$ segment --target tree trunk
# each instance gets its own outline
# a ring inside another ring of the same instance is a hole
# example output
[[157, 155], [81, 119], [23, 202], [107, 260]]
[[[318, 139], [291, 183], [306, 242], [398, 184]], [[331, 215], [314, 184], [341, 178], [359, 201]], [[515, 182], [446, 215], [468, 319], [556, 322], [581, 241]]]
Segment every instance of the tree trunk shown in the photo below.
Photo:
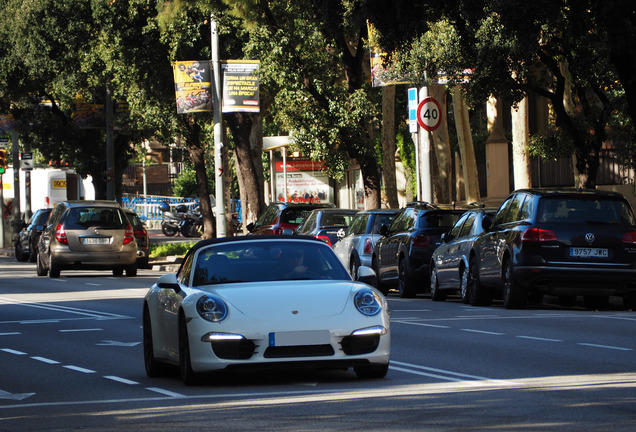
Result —
[[448, 123], [446, 116], [447, 110], [447, 91], [445, 86], [434, 84], [429, 87], [432, 96], [440, 103], [441, 111], [440, 115], [445, 116], [441, 120], [440, 125], [436, 130], [432, 132], [433, 140], [433, 147], [431, 163], [431, 169], [433, 184], [433, 191], [434, 201], [440, 203], [450, 203], [452, 200], [451, 196], [452, 186], [452, 163]]
[[236, 164], [236, 173], [239, 178], [243, 227], [256, 220], [265, 207], [265, 202], [263, 194], [264, 184], [264, 179], [262, 165], [262, 118], [261, 114], [239, 113], [234, 113], [226, 116], [226, 120], [234, 139], [234, 149]]
[[203, 217], [204, 232], [202, 237], [205, 239], [211, 238], [215, 236], [215, 222], [212, 211], [209, 196], [210, 196], [204, 151], [201, 142], [201, 128], [192, 115], [188, 114], [183, 119], [187, 127], [188, 132], [185, 137], [185, 146], [193, 163], [195, 172], [199, 202], [199, 208], [200, 212]]
[[468, 110], [459, 86], [453, 87], [453, 96], [454, 112], [459, 144], [460, 153], [462, 161], [462, 170], [464, 174], [465, 182], [465, 194], [467, 203], [480, 201], [479, 184], [472, 135], [470, 127]]
[[382, 86], [382, 137], [383, 159], [383, 169], [384, 187], [388, 202], [389, 208], [399, 208], [396, 177], [395, 152], [396, 154], [395, 129], [395, 85]]
[[528, 106], [528, 100], [527, 97], [518, 103], [516, 107], [511, 107], [512, 125], [512, 149], [513, 157], [514, 189], [528, 188], [531, 187], [531, 162], [528, 149], [529, 133]]

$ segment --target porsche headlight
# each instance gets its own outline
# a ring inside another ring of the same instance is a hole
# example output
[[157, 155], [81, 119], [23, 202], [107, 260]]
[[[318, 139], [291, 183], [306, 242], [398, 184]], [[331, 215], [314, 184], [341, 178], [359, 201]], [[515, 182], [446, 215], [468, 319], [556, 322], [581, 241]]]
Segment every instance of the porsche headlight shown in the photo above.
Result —
[[373, 316], [378, 314], [382, 310], [381, 302], [377, 294], [373, 291], [369, 289], [362, 289], [356, 293], [354, 297], [354, 303], [359, 312], [367, 316]]
[[196, 307], [198, 314], [205, 320], [213, 322], [221, 322], [227, 315], [228, 310], [226, 303], [221, 299], [215, 296], [209, 295], [204, 295], [197, 300]]

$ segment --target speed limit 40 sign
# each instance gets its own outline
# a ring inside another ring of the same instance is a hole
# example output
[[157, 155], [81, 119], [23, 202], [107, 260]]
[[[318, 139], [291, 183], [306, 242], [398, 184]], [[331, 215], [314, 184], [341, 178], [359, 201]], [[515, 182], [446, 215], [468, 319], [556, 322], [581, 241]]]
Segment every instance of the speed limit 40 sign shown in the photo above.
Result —
[[417, 109], [417, 120], [419, 125], [427, 131], [433, 131], [438, 128], [441, 122], [441, 107], [437, 100], [431, 97], [427, 97], [420, 102]]

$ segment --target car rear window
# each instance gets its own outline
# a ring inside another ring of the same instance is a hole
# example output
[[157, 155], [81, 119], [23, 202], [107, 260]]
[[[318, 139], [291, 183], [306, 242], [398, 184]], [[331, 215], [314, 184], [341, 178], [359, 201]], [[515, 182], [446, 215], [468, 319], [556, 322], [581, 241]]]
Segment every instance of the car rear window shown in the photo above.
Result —
[[66, 229], [73, 230], [82, 230], [91, 227], [97, 227], [109, 229], [124, 229], [125, 226], [122, 212], [118, 208], [96, 207], [73, 207], [68, 212], [64, 220], [64, 225]]
[[462, 212], [426, 212], [421, 219], [422, 227], [427, 228], [447, 228], [449, 229], [455, 225], [455, 224], [463, 214]]
[[299, 225], [311, 212], [311, 210], [303, 209], [291, 209], [287, 208], [289, 209], [285, 209], [281, 215], [280, 222], [282, 223]]
[[590, 223], [635, 225], [636, 221], [632, 209], [626, 201], [614, 199], [594, 198], [562, 197], [546, 197], [540, 200], [537, 216], [538, 222], [555, 223]]

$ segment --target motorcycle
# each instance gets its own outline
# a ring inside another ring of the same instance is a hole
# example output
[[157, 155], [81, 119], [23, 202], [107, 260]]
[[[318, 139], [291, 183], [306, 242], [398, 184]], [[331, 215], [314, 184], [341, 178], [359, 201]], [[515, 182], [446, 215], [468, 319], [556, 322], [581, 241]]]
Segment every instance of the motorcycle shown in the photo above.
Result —
[[189, 211], [185, 205], [181, 204], [176, 206], [176, 213], [171, 212], [168, 204], [164, 202], [160, 204], [159, 208], [162, 213], [161, 229], [163, 234], [170, 237], [179, 234], [183, 235], [185, 237], [200, 237], [203, 231], [203, 216], [196, 212]]

